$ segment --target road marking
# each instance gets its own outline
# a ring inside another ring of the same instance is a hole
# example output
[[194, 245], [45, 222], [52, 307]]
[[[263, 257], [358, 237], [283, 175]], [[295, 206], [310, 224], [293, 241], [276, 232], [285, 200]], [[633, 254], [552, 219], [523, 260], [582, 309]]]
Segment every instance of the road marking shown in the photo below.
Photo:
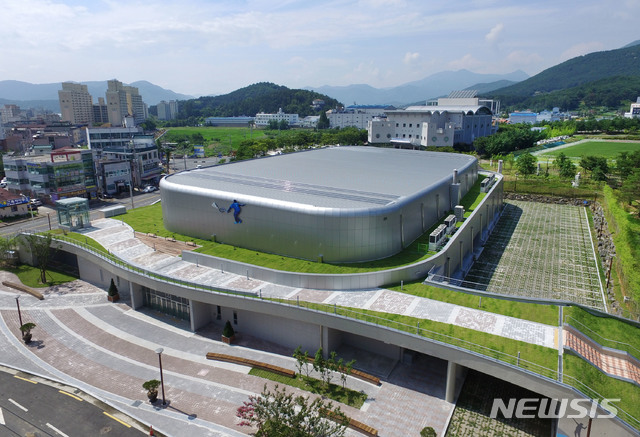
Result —
[[81, 402], [83, 401], [83, 399], [77, 396], [65, 391], [61, 390], [59, 390], [59, 393], [61, 393], [73, 398]]
[[33, 384], [38, 384], [38, 382], [25, 378], [15, 375], [14, 374], [14, 378], [16, 378], [24, 381], [29, 382]]
[[46, 423], [46, 427], [47, 426], [60, 435], [64, 437], [69, 437], [69, 436], [58, 429], [54, 426], [49, 423]]
[[29, 410], [15, 401], [9, 398], [8, 401], [12, 403], [16, 406], [21, 409], [25, 412], [26, 412]]
[[5, 425], [5, 421], [4, 418], [1, 407], [0, 410], [0, 425]]
[[122, 421], [106, 412], [104, 412], [102, 413], [114, 420], [120, 423], [128, 428], [132, 428], [130, 427], [132, 426]]

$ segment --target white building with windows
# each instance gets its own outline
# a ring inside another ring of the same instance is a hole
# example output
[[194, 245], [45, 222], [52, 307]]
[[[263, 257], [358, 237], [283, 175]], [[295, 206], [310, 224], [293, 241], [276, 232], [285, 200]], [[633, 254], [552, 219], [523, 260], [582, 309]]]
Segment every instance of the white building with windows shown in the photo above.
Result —
[[260, 113], [256, 114], [255, 119], [255, 125], [258, 127], [265, 127], [269, 125], [269, 122], [273, 120], [279, 123], [282, 121], [286, 121], [289, 126], [297, 126], [299, 123], [299, 118], [298, 114], [288, 114], [283, 112], [281, 107], [278, 112], [274, 114], [264, 113]]
[[630, 111], [625, 113], [625, 117], [628, 118], [640, 118], [640, 97], [638, 97], [636, 103], [631, 103], [630, 107]]
[[493, 122], [493, 113], [489, 106], [480, 103], [477, 97], [464, 96], [455, 98], [438, 99], [438, 105], [413, 106], [403, 109], [385, 111], [386, 118], [376, 118], [368, 122], [368, 140], [370, 144], [381, 143], [394, 143], [402, 148], [415, 148], [431, 146], [442, 147], [457, 144], [472, 144], [475, 138], [491, 135], [497, 131], [497, 124]]
[[327, 112], [327, 116], [330, 123], [330, 128], [334, 128], [355, 127], [359, 129], [367, 129], [369, 121], [373, 120], [375, 118], [385, 118], [385, 111], [394, 110], [397, 108], [387, 105], [353, 105], [340, 110], [331, 110]]

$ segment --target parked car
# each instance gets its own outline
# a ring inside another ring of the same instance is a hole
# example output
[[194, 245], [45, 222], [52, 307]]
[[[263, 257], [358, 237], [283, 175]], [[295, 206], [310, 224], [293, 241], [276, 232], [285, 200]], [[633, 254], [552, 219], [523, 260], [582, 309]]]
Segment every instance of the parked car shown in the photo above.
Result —
[[43, 204], [41, 200], [39, 199], [31, 199], [30, 204], [31, 202], [31, 205], [37, 208], [38, 207], [43, 206]]
[[156, 191], [158, 188], [154, 186], [148, 185], [150, 186], [146, 186], [142, 191], [144, 193], [150, 193]]

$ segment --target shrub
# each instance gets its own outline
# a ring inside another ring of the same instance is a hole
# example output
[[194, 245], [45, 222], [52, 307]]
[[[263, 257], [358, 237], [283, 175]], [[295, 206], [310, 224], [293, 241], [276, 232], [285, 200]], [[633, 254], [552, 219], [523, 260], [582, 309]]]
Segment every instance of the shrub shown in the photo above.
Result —
[[161, 383], [159, 380], [154, 379], [146, 381], [142, 385], [142, 387], [146, 390], [150, 392], [157, 391], [157, 390]]
[[110, 287], [109, 285], [108, 294], [110, 296], [114, 296], [118, 294], [118, 290], [117, 287], [114, 282], [113, 278], [111, 278]]
[[24, 324], [20, 327], [21, 332], [25, 334], [31, 333], [30, 332], [31, 330], [36, 327], [35, 323], [29, 322]]
[[224, 326], [222, 333], [223, 336], [229, 338], [233, 336], [234, 336], [235, 332], [229, 320], [227, 320]]
[[437, 437], [437, 435], [435, 431], [432, 427], [426, 427], [421, 430], [420, 435], [422, 437]]

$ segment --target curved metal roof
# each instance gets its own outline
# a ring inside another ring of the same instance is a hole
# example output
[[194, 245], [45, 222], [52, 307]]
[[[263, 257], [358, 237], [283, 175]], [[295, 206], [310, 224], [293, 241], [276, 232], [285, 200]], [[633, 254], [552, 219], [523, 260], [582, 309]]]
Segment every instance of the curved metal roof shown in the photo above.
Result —
[[489, 115], [492, 114], [490, 109], [483, 105], [464, 105], [456, 106], [452, 105], [444, 106], [408, 106], [405, 110], [385, 111], [387, 113], [399, 114], [412, 112], [429, 113], [445, 113], [443, 112], [469, 114], [474, 115], [482, 113]]
[[240, 198], [247, 196], [319, 207], [338, 208], [372, 208], [390, 204], [424, 191], [451, 178], [454, 168], [463, 171], [476, 163], [476, 159], [469, 155], [358, 146], [319, 149], [237, 162], [176, 173], [166, 177], [161, 182], [163, 190], [188, 190], [199, 189], [218, 195], [221, 191]]

